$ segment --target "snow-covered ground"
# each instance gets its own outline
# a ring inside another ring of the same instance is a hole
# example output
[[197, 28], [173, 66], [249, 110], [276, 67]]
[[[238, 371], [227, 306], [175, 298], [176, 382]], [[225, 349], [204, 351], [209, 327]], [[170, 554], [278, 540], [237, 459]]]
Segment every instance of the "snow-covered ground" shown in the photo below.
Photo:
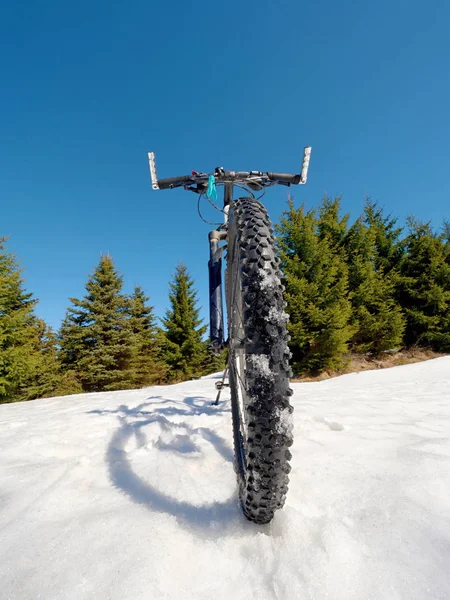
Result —
[[227, 393], [220, 407], [212, 407], [214, 377], [172, 386], [120, 392], [76, 396], [0, 406], [0, 596], [3, 600], [40, 599], [107, 600], [210, 599], [421, 600], [450, 599], [450, 356], [418, 364], [350, 375], [318, 383], [294, 384], [295, 432], [290, 490], [286, 506], [268, 527], [251, 525], [240, 514], [232, 462], [230, 406]]

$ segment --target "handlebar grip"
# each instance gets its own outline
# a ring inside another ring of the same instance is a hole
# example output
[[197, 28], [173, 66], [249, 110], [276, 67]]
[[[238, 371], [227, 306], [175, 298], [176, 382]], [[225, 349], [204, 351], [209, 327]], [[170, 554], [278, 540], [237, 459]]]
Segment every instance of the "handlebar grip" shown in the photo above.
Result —
[[292, 184], [299, 184], [301, 180], [301, 176], [297, 174], [298, 175], [291, 174], [271, 172], [268, 172], [267, 175], [270, 180], [275, 181], [279, 181]]
[[192, 182], [192, 175], [184, 175], [186, 176], [181, 176], [158, 180], [158, 186], [160, 190], [169, 189], [171, 186], [188, 184]]

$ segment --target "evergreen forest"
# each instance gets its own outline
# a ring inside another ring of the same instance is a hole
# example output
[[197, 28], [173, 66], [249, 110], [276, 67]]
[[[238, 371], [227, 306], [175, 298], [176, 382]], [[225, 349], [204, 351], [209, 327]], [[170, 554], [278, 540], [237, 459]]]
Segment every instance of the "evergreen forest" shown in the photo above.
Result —
[[[450, 353], [450, 224], [444, 221], [439, 231], [411, 216], [403, 227], [377, 203], [366, 198], [362, 214], [354, 221], [342, 211], [341, 198], [324, 197], [316, 208], [296, 207], [291, 198], [275, 229], [289, 322], [291, 362], [295, 376], [340, 372], [352, 355], [377, 356], [403, 349], [424, 348], [443, 353]], [[53, 331], [35, 312], [37, 301], [27, 287], [19, 260], [8, 248], [8, 240], [0, 237], [0, 404], [69, 394], [138, 388], [193, 379], [224, 368], [225, 353], [217, 355], [210, 349], [206, 325], [201, 316], [195, 284], [185, 264], [177, 265], [168, 287], [167, 310], [161, 319], [156, 316], [147, 291], [136, 285], [130, 295], [123, 292], [124, 282], [110, 255], [102, 255], [86, 282], [83, 296], [69, 298], [65, 316], [58, 331]]]

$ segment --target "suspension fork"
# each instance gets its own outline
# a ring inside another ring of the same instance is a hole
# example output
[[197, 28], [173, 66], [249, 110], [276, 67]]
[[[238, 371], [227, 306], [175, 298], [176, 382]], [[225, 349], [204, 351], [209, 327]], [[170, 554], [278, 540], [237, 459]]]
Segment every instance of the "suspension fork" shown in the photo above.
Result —
[[[209, 233], [210, 255], [210, 259], [208, 264], [209, 270], [210, 321], [210, 336], [211, 344], [215, 349], [219, 350], [223, 348], [225, 343], [223, 309], [222, 276], [222, 257], [223, 247], [219, 247], [219, 242], [227, 239], [227, 231], [214, 230]], [[224, 190], [224, 226], [227, 227], [229, 203], [231, 203], [233, 194], [233, 184], [227, 183]]]
[[218, 246], [220, 241], [226, 238], [226, 232], [214, 230], [209, 233], [210, 255], [210, 259], [208, 264], [209, 270], [210, 319], [210, 339], [212, 347], [218, 350], [222, 349], [224, 345], [224, 329], [223, 306], [222, 283], [222, 248]]

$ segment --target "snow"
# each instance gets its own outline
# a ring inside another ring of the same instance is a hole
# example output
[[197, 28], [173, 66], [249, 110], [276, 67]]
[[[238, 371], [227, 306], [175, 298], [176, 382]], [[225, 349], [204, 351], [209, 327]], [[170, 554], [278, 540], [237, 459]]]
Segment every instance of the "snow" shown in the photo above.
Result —
[[277, 324], [281, 325], [286, 323], [289, 319], [289, 315], [285, 311], [281, 311], [274, 306], [271, 306], [269, 310], [268, 314], [265, 318], [268, 322]]
[[177, 385], [111, 393], [83, 395], [0, 406], [0, 595], [3, 600], [237, 599], [391, 600], [450, 599], [450, 356], [431, 361], [389, 369], [355, 374], [316, 383], [293, 384], [295, 437], [290, 488], [286, 505], [269, 526], [255, 526], [243, 519], [238, 505], [232, 459], [230, 404], [227, 395], [218, 407], [211, 406], [216, 376]]
[[270, 367], [270, 359], [269, 355], [263, 354], [253, 354], [247, 356], [248, 363], [251, 365], [256, 374], [268, 380], [274, 381], [274, 374]]
[[279, 285], [279, 279], [276, 275], [261, 268], [259, 271], [260, 280], [260, 285], [261, 289], [270, 289], [274, 287]]
[[287, 437], [292, 437], [294, 428], [294, 419], [293, 415], [287, 407], [278, 411], [278, 417], [279, 421], [276, 426], [277, 432], [289, 436]]

